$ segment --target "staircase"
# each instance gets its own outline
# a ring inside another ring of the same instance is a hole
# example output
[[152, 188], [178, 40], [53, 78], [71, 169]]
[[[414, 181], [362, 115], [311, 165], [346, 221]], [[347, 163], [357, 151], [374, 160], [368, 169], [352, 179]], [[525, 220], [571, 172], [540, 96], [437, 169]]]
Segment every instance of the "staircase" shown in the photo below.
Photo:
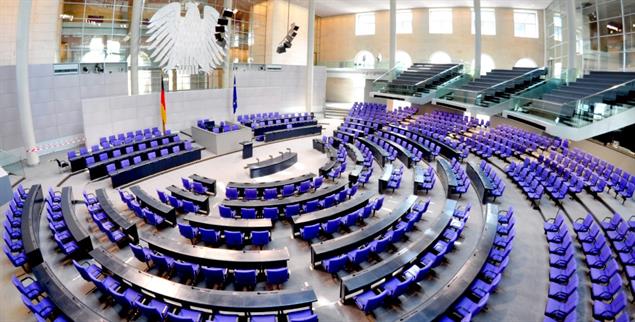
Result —
[[[350, 108], [346, 108], [333, 106], [327, 103], [325, 107], [324, 108], [324, 116], [325, 118], [336, 119], [342, 119], [342, 120], [347, 116], [350, 111]], [[352, 106], [352, 103], [349, 105]]]

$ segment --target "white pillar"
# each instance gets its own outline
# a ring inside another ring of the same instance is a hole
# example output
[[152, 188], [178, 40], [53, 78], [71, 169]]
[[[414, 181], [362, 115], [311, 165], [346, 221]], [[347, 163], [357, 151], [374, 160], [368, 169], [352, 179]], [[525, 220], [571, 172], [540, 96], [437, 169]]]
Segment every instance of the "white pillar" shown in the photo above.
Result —
[[474, 14], [475, 45], [474, 46], [475, 50], [474, 55], [474, 78], [480, 78], [481, 72], [482, 43], [481, 45], [482, 36], [481, 15], [481, 11], [480, 0], [474, 0], [473, 6]]
[[140, 35], [141, 19], [143, 12], [144, 0], [135, 0], [133, 2], [130, 26], [130, 38], [129, 42], [130, 46], [130, 79], [131, 95], [137, 95], [139, 91], [138, 70], [138, 61], [140, 41]]
[[[233, 86], [232, 69], [231, 50], [232, 37], [233, 35], [232, 31], [233, 19], [228, 19], [229, 21], [227, 28], [227, 38], [225, 63], [223, 68], [224, 72], [224, 88], [230, 88]], [[233, 8], [233, 0], [224, 0], [224, 8], [232, 10]], [[230, 100], [231, 103], [231, 97]]]
[[567, 42], [568, 40], [567, 71], [567, 77], [569, 81], [573, 81], [577, 78], [576, 57], [576, 24], [575, 22], [576, 8], [575, 0], [567, 0], [567, 23], [568, 35]]
[[39, 164], [39, 157], [36, 151], [31, 151], [36, 145], [32, 116], [30, 97], [28, 65], [29, 65], [29, 32], [32, 4], [32, 0], [20, 0], [19, 4], [16, 33], [16, 83], [18, 107], [23, 141], [26, 152], [26, 156], [27, 164], [31, 166]]
[[308, 14], [307, 35], [307, 56], [306, 91], [306, 112], [310, 113], [313, 107], [314, 75], [314, 52], [315, 30], [315, 0], [309, 0]]
[[395, 68], [396, 64], [396, 45], [397, 41], [396, 32], [396, 0], [390, 0], [390, 9], [389, 13], [390, 17], [389, 34], [389, 69]]

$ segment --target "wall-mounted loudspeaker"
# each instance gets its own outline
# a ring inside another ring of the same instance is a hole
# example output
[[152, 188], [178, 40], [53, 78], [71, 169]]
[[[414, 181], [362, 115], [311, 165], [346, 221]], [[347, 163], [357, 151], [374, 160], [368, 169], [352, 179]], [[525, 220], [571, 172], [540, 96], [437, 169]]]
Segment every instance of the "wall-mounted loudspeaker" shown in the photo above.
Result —
[[292, 43], [293, 39], [297, 36], [297, 31], [299, 30], [299, 26], [298, 26], [294, 23], [292, 23], [287, 33], [276, 49], [277, 53], [281, 54], [286, 52], [286, 50], [292, 47]]

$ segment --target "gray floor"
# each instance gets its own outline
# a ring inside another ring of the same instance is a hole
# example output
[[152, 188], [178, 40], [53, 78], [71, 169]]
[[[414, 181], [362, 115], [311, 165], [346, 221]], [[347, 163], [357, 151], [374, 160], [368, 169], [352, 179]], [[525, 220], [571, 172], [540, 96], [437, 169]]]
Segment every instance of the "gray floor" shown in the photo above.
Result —
[[[289, 263], [290, 279], [283, 288], [293, 289], [310, 286], [315, 290], [319, 301], [313, 305], [321, 321], [381, 321], [394, 319], [395, 315], [411, 309], [443, 288], [470, 256], [475, 248], [483, 223], [483, 214], [475, 191], [472, 187], [458, 202], [462, 206], [471, 201], [473, 206], [470, 218], [454, 251], [447, 256], [447, 261], [434, 270], [434, 275], [420, 283], [420, 288], [401, 297], [400, 305], [377, 309], [374, 315], [365, 315], [353, 305], [339, 302], [339, 281], [330, 275], [310, 266], [309, 244], [293, 237], [289, 224], [282, 222], [276, 223], [271, 242], [265, 249], [287, 248], [292, 257]], [[478, 321], [542, 321], [547, 296], [548, 278], [548, 259], [547, 244], [542, 229], [543, 217], [553, 218], [560, 208], [545, 196], [538, 210], [533, 209], [521, 191], [497, 168], [507, 187], [504, 197], [497, 200], [500, 209], [516, 208], [517, 234], [513, 244], [510, 263], [495, 294], [490, 297], [487, 310], [474, 317]], [[172, 171], [139, 183], [141, 187], [150, 192], [173, 184], [180, 185], [180, 178], [195, 173], [217, 179], [218, 197], [211, 198], [212, 216], [218, 216], [216, 206], [224, 195], [224, 189], [228, 181], [250, 181], [247, 171], [242, 169], [247, 162], [236, 153], [216, 157], [204, 152], [205, 161]], [[114, 320], [119, 320], [118, 307], [106, 306], [99, 298], [99, 292], [92, 292], [92, 285], [84, 281], [57, 250], [43, 219], [41, 226], [41, 238], [46, 261], [54, 266], [54, 271], [74, 293], [90, 306], [102, 308], [105, 315]], [[266, 145], [257, 145], [254, 150], [254, 157], [265, 159], [288, 147], [299, 154], [299, 163], [282, 172], [256, 180], [261, 181], [277, 180], [317, 171], [327, 160], [326, 156], [311, 148], [312, 136], [298, 139]], [[599, 220], [616, 210], [626, 217], [635, 214], [633, 200], [628, 200], [624, 206], [606, 193], [601, 196], [603, 203], [594, 199], [589, 195], [581, 195], [581, 201], [567, 199], [563, 204], [570, 216], [585, 216], [588, 207]], [[23, 273], [13, 268], [4, 256], [0, 256], [2, 271], [2, 308], [0, 312], [0, 321], [30, 321], [34, 318], [21, 303], [17, 291], [10, 282], [11, 275]], [[22, 183], [26, 186], [38, 182], [46, 189], [57, 186], [67, 174], [57, 174], [57, 167], [48, 160], [65, 157], [63, 152], [43, 157], [41, 166], [25, 169], [27, 179]], [[109, 250], [139, 269], [146, 269], [145, 265], [134, 259], [128, 247], [120, 250], [109, 242], [91, 221], [84, 206], [78, 204], [76, 208], [80, 221], [90, 229], [95, 244], [108, 245]], [[122, 212], [127, 211], [107, 180], [90, 183], [87, 173], [69, 177], [62, 186], [73, 186], [76, 199], [80, 199], [82, 190], [91, 192], [100, 187], [108, 188], [111, 198]], [[438, 183], [429, 194], [421, 196], [421, 200], [431, 199], [431, 207], [409, 237], [413, 239], [426, 228], [441, 211], [445, 203], [445, 192]], [[377, 220], [388, 213], [412, 192], [412, 171], [406, 168], [401, 188], [387, 194], [383, 209], [370, 221]], [[588, 287], [580, 287], [579, 321], [588, 320], [591, 307]], [[177, 229], [167, 228], [157, 233], [180, 242], [190, 243], [180, 236]], [[382, 169], [375, 163], [372, 183], [361, 190], [377, 191], [377, 179]], [[322, 120], [326, 129], [325, 134], [330, 135], [339, 122], [335, 120]], [[490, 162], [503, 169], [507, 163], [493, 157]], [[140, 222], [141, 231], [158, 232], [155, 228]], [[581, 285], [589, 285], [585, 271], [580, 271]], [[266, 289], [266, 284], [260, 283], [256, 289]], [[584, 259], [578, 249], [578, 261]], [[128, 211], [131, 220], [138, 220]], [[469, 159], [479, 161], [476, 156]]]

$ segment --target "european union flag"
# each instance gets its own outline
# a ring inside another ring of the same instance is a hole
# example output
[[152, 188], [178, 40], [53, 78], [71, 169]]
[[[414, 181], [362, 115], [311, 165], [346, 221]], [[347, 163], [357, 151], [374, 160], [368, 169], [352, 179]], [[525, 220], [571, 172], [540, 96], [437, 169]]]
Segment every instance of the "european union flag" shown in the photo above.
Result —
[[238, 107], [237, 96], [236, 79], [235, 75], [234, 74], [233, 85], [233, 112], [235, 115]]

